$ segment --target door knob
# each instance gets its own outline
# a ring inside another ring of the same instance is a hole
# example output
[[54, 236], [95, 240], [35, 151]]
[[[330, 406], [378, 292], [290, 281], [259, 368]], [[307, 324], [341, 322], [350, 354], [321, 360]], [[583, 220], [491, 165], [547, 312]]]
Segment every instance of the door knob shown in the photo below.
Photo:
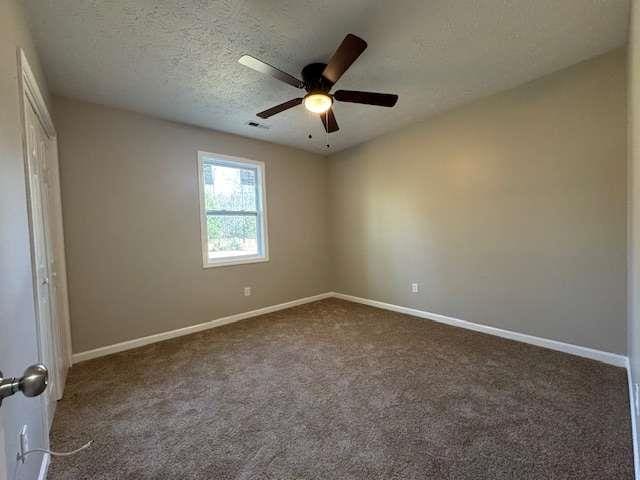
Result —
[[45, 391], [48, 381], [48, 370], [43, 364], [37, 364], [28, 367], [24, 372], [21, 378], [10, 377], [4, 378], [2, 372], [0, 372], [0, 407], [3, 399], [12, 395], [21, 390], [23, 394], [28, 397], [34, 397], [39, 395]]

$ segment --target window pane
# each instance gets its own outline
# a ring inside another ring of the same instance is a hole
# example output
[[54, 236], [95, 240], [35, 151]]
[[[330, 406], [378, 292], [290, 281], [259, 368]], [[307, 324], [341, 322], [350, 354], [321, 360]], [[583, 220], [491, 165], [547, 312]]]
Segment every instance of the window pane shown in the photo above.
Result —
[[204, 163], [203, 168], [205, 195], [205, 209], [210, 210], [251, 211], [257, 211], [256, 192], [256, 170], [218, 165]]
[[216, 215], [214, 214], [207, 217], [208, 249], [208, 255], [209, 259], [215, 259], [232, 256], [247, 255], [256, 255], [260, 252], [258, 251], [257, 232], [257, 215]]

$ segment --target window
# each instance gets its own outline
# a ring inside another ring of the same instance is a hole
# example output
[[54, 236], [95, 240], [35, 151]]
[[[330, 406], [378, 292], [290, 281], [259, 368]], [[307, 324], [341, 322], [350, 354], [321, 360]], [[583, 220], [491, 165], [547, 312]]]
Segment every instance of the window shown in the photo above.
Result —
[[198, 151], [198, 168], [200, 192], [201, 224], [203, 263], [204, 268], [217, 266], [268, 261], [264, 177], [264, 163]]

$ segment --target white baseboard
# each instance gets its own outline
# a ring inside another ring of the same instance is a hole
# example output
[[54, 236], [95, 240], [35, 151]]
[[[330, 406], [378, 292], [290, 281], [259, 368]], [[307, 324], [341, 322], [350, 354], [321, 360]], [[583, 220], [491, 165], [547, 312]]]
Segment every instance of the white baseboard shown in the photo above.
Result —
[[627, 357], [623, 355], [602, 351], [525, 334], [475, 323], [439, 314], [373, 300], [334, 292], [332, 296], [345, 300], [414, 316], [466, 329], [480, 332], [567, 353], [595, 360], [612, 365], [625, 368], [627, 364]]
[[79, 353], [73, 354], [73, 364], [150, 344], [202, 331], [257, 316], [332, 297], [423, 318], [458, 327], [501, 337], [571, 354], [599, 361], [616, 366], [627, 368], [627, 357], [622, 355], [593, 349], [498, 328], [484, 325], [421, 310], [335, 292], [329, 292], [320, 294], [225, 317], [199, 324], [135, 339]]
[[636, 409], [636, 401], [633, 386], [633, 379], [631, 371], [631, 366], [629, 360], [627, 360], [626, 365], [628, 382], [630, 411], [633, 448], [635, 471], [635, 479], [640, 480], [640, 453], [638, 441], [637, 422], [637, 418], [635, 413]]
[[72, 357], [73, 364], [150, 344], [210, 329], [253, 317], [270, 313], [300, 305], [328, 298], [333, 296], [333, 292], [328, 292], [321, 294], [299, 299], [246, 312], [236, 314], [220, 318], [207, 322], [170, 331], [139, 338], [75, 354]]
[[50, 461], [50, 454], [46, 453], [45, 453], [42, 458], [40, 470], [38, 475], [37, 480], [46, 480], [47, 476], [48, 469]]

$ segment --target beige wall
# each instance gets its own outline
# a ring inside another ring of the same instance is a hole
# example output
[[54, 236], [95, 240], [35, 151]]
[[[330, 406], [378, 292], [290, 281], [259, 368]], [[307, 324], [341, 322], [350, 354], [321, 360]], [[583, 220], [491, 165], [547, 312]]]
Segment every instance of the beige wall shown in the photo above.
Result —
[[[233, 314], [325, 292], [330, 289], [327, 256], [327, 160], [319, 156], [267, 143], [164, 121], [125, 111], [54, 97], [53, 102], [59, 136], [62, 194], [74, 353], [200, 323]], [[197, 176], [197, 150], [256, 159], [266, 163], [266, 178], [270, 261], [265, 263], [202, 269]], [[243, 297], [243, 286], [253, 286], [252, 297]]]
[[[626, 116], [625, 51], [618, 50], [509, 91], [482, 100], [341, 153], [331, 158], [330, 171], [333, 286], [339, 292], [416, 308], [474, 322], [617, 353], [626, 353], [626, 205]], [[420, 283], [420, 294], [410, 294], [410, 283]]]
[[[26, 366], [38, 361], [33, 283], [31, 263], [23, 142], [23, 130], [20, 106], [17, 56], [17, 48], [23, 48], [45, 95], [48, 95], [45, 81], [25, 18], [21, 2], [13, 0], [0, 0], [0, 369], [7, 376], [20, 375]], [[3, 402], [0, 412], [0, 436], [4, 435], [4, 439], [0, 439], [0, 448], [4, 447], [7, 465], [0, 464], [0, 478], [36, 478], [42, 456], [34, 455], [29, 457], [24, 465], [16, 463], [17, 434], [22, 425], [27, 425], [32, 447], [46, 446], [42, 425], [41, 399], [28, 399], [21, 395], [15, 395]]]
[[[632, 379], [635, 384], [640, 383], [640, 294], [637, 289], [640, 284], [640, 6], [637, 1], [632, 1], [628, 65], [628, 80], [629, 92], [628, 115], [629, 124], [628, 137], [628, 198], [629, 204], [628, 221], [628, 251], [629, 255], [628, 290], [628, 352]], [[636, 460], [636, 464], [640, 466], [640, 461]]]
[[[463, 107], [325, 159], [293, 149], [149, 118], [138, 114], [55, 97], [54, 108], [60, 138], [62, 183], [74, 350], [78, 352], [331, 290], [421, 309], [466, 320], [617, 353], [626, 353], [626, 207], [626, 117], [625, 51], [618, 50], [528, 84]], [[266, 161], [271, 261], [267, 264], [201, 269], [195, 156], [198, 149]], [[253, 286], [253, 297], [242, 296], [245, 284]], [[412, 281], [420, 284], [419, 294], [409, 293]]]

